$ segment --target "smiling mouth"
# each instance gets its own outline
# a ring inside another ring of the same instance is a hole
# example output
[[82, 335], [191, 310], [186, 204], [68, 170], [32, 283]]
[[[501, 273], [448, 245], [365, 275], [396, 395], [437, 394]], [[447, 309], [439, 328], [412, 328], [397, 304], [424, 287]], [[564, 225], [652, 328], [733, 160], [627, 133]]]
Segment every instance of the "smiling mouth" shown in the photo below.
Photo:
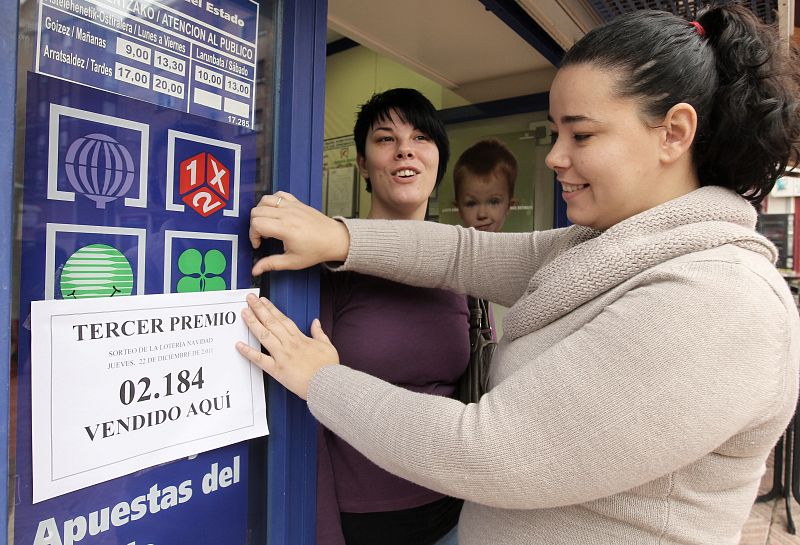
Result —
[[572, 184], [564, 182], [561, 182], [562, 187], [562, 191], [566, 193], [572, 193], [589, 187], [589, 184]]
[[405, 179], [412, 178], [418, 174], [415, 170], [411, 169], [401, 169], [392, 173], [393, 176]]

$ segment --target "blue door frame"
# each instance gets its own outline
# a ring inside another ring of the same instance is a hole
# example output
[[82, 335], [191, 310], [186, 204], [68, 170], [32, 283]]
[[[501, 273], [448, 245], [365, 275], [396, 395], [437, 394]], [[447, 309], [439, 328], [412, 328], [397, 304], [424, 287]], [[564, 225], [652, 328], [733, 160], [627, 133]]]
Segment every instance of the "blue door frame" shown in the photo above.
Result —
[[0, 450], [2, 461], [0, 469], [0, 541], [8, 535], [8, 483], [9, 468], [7, 455], [9, 446], [10, 354], [11, 309], [13, 289], [12, 279], [13, 225], [14, 136], [16, 132], [15, 119], [16, 97], [16, 68], [19, 0], [0, 0], [0, 12], [5, 14], [0, 20], [0, 58], [13, 59], [6, 70], [0, 72], [0, 134], [13, 136], [0, 139], [0, 222], [0, 233], [7, 233], [0, 245]]
[[[327, 0], [284, 0], [279, 6], [275, 108], [274, 190], [289, 191], [305, 202], [319, 208], [321, 204], [322, 157]], [[316, 426], [304, 402], [270, 380], [268, 407], [271, 433], [268, 448], [266, 492], [267, 496], [267, 542], [271, 545], [310, 545], [315, 542]], [[12, 275], [13, 223], [14, 138], [0, 138], [0, 232], [8, 233], [0, 245], [0, 393], [0, 452], [7, 453], [9, 445], [10, 359], [10, 321], [14, 279]], [[269, 280], [270, 295], [278, 306], [300, 325], [307, 327], [318, 314], [319, 288], [317, 271], [273, 274]], [[16, 101], [17, 67], [14, 61], [0, 75], [0, 134], [14, 135], [16, 126]], [[17, 59], [19, 0], [0, 0], [0, 58]], [[8, 534], [8, 496], [4, 491], [0, 496], [0, 541]], [[8, 457], [3, 455], [0, 471], [0, 490], [7, 491], [9, 486]]]
[[[288, 191], [302, 201], [320, 209], [322, 197], [322, 176], [327, 0], [284, 0], [279, 9], [279, 53], [276, 82], [275, 145], [273, 191]], [[308, 411], [306, 403], [270, 379], [268, 394], [268, 414], [270, 429], [267, 481], [268, 485], [268, 545], [310, 545], [315, 544], [316, 491], [316, 422]], [[290, 273], [271, 273], [269, 280], [270, 299], [305, 331], [319, 314], [319, 277], [316, 269]]]

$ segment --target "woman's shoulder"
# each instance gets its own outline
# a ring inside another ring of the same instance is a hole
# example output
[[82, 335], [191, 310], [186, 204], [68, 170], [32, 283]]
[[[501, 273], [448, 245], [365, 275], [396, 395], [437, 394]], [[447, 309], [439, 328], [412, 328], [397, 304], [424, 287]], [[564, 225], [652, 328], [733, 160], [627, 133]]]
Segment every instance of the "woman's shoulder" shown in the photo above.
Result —
[[670, 339], [676, 339], [676, 346], [692, 347], [688, 357], [693, 359], [694, 370], [712, 369], [745, 377], [753, 400], [761, 399], [762, 420], [775, 417], [782, 422], [794, 410], [797, 392], [797, 381], [800, 359], [800, 319], [795, 301], [785, 281], [772, 263], [762, 254], [733, 245], [723, 245], [718, 247], [686, 254], [661, 263], [632, 278], [620, 287], [615, 314], [621, 316], [636, 314], [630, 318], [639, 321], [645, 308], [648, 323], [662, 334], [668, 348]]
[[722, 306], [733, 312], [737, 309], [753, 315], [761, 314], [771, 317], [777, 327], [787, 327], [792, 331], [796, 330], [798, 317], [797, 305], [786, 282], [774, 265], [761, 254], [733, 244], [727, 244], [715, 248], [689, 253], [661, 263], [641, 275], [644, 283], [662, 282], [673, 290], [675, 297], [690, 300], [697, 304], [704, 304], [712, 308]]
[[[685, 269], [702, 270], [710, 277], [721, 276], [748, 279], [752, 282], [758, 280], [755, 284], [764, 283], [764, 288], [778, 286], [785, 287], [785, 282], [774, 264], [765, 258], [763, 254], [752, 251], [734, 244], [725, 244], [720, 246], [686, 254], [664, 262], [659, 267], [665, 270], [676, 270]], [[759, 289], [756, 284], [753, 289]]]

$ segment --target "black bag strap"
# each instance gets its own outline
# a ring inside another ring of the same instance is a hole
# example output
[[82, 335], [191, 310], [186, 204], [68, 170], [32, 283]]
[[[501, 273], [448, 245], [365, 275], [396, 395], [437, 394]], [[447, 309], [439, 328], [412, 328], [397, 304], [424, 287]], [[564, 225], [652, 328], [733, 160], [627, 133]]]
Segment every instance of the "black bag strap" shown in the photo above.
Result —
[[479, 302], [482, 314], [481, 319], [481, 331], [484, 336], [487, 340], [492, 340], [493, 338], [492, 326], [489, 317], [489, 304], [488, 300], [480, 299]]
[[487, 340], [492, 340], [492, 329], [489, 317], [488, 301], [483, 299], [479, 299], [469, 296], [468, 299], [468, 305], [470, 313], [470, 345], [473, 352], [477, 345], [478, 335], [482, 335]]

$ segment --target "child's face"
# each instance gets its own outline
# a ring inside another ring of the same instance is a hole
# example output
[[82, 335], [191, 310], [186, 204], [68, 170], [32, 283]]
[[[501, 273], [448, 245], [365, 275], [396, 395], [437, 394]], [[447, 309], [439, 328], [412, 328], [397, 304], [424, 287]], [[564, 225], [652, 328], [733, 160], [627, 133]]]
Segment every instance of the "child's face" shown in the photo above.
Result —
[[494, 172], [486, 176], [478, 177], [468, 173], [461, 182], [460, 194], [456, 203], [464, 227], [473, 227], [479, 230], [493, 232], [500, 232], [513, 203], [507, 181], [500, 173]]

